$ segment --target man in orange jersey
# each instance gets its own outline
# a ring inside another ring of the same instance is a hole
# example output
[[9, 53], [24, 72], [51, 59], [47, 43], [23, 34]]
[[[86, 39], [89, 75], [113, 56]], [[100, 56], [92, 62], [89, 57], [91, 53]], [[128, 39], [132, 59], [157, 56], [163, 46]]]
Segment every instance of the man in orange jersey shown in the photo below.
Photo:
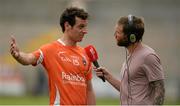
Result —
[[88, 17], [88, 13], [86, 12], [82, 9], [75, 7], [71, 7], [65, 9], [60, 18], [60, 25], [62, 29], [63, 35], [60, 39], [51, 43], [44, 45], [38, 50], [35, 51], [31, 53], [25, 53], [20, 51], [16, 44], [16, 42], [14, 38], [12, 36], [11, 40], [10, 51], [12, 56], [20, 63], [24, 65], [32, 65], [34, 66], [41, 63], [45, 68], [47, 72], [48, 76], [50, 97], [50, 105], [95, 105], [95, 97], [91, 81], [92, 77], [92, 68], [91, 63], [83, 48], [77, 45], [78, 42], [81, 42], [85, 34], [87, 34], [87, 28], [88, 20], [87, 22]]

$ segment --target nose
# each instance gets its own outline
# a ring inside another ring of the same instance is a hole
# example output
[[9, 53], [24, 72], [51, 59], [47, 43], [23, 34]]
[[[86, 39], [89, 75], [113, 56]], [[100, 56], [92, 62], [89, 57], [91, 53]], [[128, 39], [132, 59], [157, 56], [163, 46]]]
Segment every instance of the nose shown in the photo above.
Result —
[[87, 34], [88, 33], [87, 29], [85, 29], [81, 32], [83, 32], [83, 34]]
[[116, 37], [117, 33], [116, 35], [116, 31], [114, 34], [114, 37]]

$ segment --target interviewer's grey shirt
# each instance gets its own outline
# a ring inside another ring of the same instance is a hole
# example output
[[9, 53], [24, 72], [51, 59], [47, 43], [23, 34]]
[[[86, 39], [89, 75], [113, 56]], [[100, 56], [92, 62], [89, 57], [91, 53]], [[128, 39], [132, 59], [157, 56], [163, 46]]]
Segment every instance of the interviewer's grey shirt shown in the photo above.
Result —
[[[127, 61], [124, 62], [120, 73], [120, 79], [121, 83], [120, 88], [120, 100], [122, 105], [133, 104], [137, 104], [135, 105], [141, 104], [146, 105], [146, 104], [150, 105], [153, 104], [154, 92], [150, 85], [150, 82], [153, 81], [164, 79], [164, 72], [159, 58], [153, 49], [149, 47], [146, 45], [141, 44], [137, 46], [132, 54], [132, 55], [129, 56], [127, 60], [128, 60], [129, 68], [127, 66]], [[128, 77], [129, 76], [129, 85], [128, 82]], [[128, 71], [129, 71], [129, 75], [128, 75]]]

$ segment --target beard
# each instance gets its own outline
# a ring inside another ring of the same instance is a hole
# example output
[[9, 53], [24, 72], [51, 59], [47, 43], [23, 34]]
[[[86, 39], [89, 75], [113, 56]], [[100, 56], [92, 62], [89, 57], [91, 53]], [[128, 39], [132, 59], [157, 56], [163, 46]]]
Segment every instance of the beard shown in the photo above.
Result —
[[127, 47], [130, 45], [130, 41], [129, 43], [128, 39], [123, 39], [118, 41], [117, 40], [117, 44], [118, 46]]

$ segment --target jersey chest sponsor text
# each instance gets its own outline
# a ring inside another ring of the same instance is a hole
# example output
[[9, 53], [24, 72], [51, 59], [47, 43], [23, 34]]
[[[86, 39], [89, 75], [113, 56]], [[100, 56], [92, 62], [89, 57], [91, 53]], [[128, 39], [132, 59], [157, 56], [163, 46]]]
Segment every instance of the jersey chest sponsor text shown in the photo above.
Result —
[[82, 58], [76, 55], [67, 54], [66, 52], [58, 52], [58, 56], [60, 60], [64, 62], [71, 63], [76, 66], [79, 66], [81, 61], [82, 61], [84, 65], [86, 65], [86, 61], [85, 56], [81, 57], [84, 59], [80, 59]]
[[62, 80], [70, 81], [81, 82], [85, 82], [85, 79], [81, 76], [77, 74], [67, 73], [63, 72], [61, 73], [62, 77]]
[[77, 85], [79, 86], [86, 87], [87, 86], [85, 82], [86, 82], [84, 77], [80, 76], [79, 74], [75, 74], [63, 72], [61, 72], [62, 76], [62, 80], [63, 84]]

